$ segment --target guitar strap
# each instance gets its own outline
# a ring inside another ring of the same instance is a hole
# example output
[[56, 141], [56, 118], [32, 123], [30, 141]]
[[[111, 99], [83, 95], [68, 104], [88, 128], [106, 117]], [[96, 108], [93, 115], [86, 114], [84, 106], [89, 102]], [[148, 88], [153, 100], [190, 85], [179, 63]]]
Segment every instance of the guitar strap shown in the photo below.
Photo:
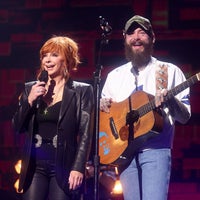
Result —
[[[128, 143], [130, 143], [134, 138], [134, 131], [133, 122], [130, 121], [132, 121], [130, 118], [129, 125], [129, 130], [128, 139]], [[131, 117], [132, 109], [132, 104], [130, 95], [128, 99], [129, 101], [129, 111], [131, 111], [127, 114], [131, 115], [128, 117]]]
[[164, 89], [167, 89], [168, 81], [168, 69], [167, 65], [162, 64], [158, 64], [160, 65], [157, 65], [155, 73], [156, 83], [156, 91]]
[[[133, 119], [132, 120], [130, 119], [129, 123], [129, 127], [128, 142], [130, 144], [132, 140], [133, 142], [134, 136], [134, 127], [132, 122], [131, 122]], [[134, 70], [131, 72], [133, 72], [135, 79], [135, 86], [137, 92], [138, 89], [138, 76], [137, 78], [138, 74], [138, 69], [134, 67], [133, 66], [131, 70]], [[129, 116], [131, 119], [131, 114], [133, 113], [132, 110], [133, 112], [132, 107], [131, 97], [130, 95], [128, 99], [129, 103], [129, 111], [131, 111], [127, 114], [129, 114]]]

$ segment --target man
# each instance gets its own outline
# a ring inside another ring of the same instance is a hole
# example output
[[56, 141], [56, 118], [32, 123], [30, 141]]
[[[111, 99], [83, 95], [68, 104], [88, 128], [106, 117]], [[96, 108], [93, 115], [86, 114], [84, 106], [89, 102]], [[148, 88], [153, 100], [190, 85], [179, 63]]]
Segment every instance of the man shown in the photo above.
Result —
[[[149, 20], [139, 15], [135, 15], [126, 22], [123, 34], [124, 36], [125, 53], [126, 57], [129, 62], [115, 69], [108, 74], [105, 84], [102, 90], [102, 97], [100, 101], [100, 110], [106, 112], [110, 112], [113, 103], [121, 102], [127, 99], [139, 91], [155, 96], [155, 106], [162, 114], [163, 125], [161, 130], [157, 131], [156, 136], [148, 138], [147, 140], [142, 143], [136, 154], [127, 167], [120, 173], [120, 180], [122, 184], [124, 199], [127, 200], [167, 200], [167, 196], [171, 169], [171, 151], [174, 134], [174, 125], [176, 120], [184, 124], [189, 120], [191, 113], [189, 99], [189, 87], [175, 96], [172, 95], [168, 98], [166, 98], [169, 93], [168, 91], [185, 81], [185, 77], [182, 71], [176, 66], [171, 63], [160, 61], [152, 56], [153, 47], [155, 40], [155, 35]], [[128, 112], [126, 117], [128, 125], [130, 126], [131, 112]], [[143, 99], [137, 98], [129, 98], [133, 101], [138, 101], [142, 103]], [[139, 122], [141, 113], [140, 112], [137, 117]], [[149, 130], [148, 133], [154, 133], [154, 130]], [[129, 128], [129, 133], [132, 131]]]

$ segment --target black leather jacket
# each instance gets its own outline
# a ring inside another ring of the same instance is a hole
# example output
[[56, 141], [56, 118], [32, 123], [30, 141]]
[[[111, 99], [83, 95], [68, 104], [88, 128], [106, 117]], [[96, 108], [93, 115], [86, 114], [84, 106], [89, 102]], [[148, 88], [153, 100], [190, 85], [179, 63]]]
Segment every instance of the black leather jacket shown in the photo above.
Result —
[[[56, 161], [56, 177], [57, 181], [61, 188], [68, 192], [68, 178], [70, 170], [75, 170], [84, 173], [85, 169], [85, 164], [88, 158], [92, 140], [93, 128], [93, 112], [94, 104], [93, 89], [91, 85], [84, 83], [72, 81], [71, 80], [65, 85], [61, 107], [57, 127], [57, 136]], [[20, 177], [19, 192], [22, 188], [25, 191], [28, 187], [33, 174], [35, 165], [34, 160], [31, 156], [31, 153], [34, 147], [33, 142], [34, 123], [35, 117], [35, 108], [31, 107], [28, 102], [28, 95], [32, 86], [35, 82], [30, 82], [25, 84], [25, 89], [19, 101], [19, 105], [17, 110], [12, 120], [14, 128], [17, 133], [26, 133], [26, 136], [23, 154], [22, 157], [22, 167]]]

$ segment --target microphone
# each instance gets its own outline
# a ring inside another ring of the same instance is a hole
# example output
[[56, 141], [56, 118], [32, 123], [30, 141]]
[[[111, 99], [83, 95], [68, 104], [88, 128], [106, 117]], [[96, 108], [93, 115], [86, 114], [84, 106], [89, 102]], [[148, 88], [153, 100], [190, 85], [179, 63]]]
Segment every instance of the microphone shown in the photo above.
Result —
[[111, 34], [112, 30], [112, 28], [109, 24], [106, 20], [104, 20], [106, 19], [101, 16], [99, 16], [100, 22], [100, 26], [104, 33], [105, 34], [107, 35]]
[[[38, 79], [40, 80], [38, 81], [44, 81], [46, 84], [48, 80], [48, 72], [45, 70], [43, 70], [40, 75]], [[37, 110], [39, 108], [41, 103], [42, 95], [37, 98], [36, 106]]]

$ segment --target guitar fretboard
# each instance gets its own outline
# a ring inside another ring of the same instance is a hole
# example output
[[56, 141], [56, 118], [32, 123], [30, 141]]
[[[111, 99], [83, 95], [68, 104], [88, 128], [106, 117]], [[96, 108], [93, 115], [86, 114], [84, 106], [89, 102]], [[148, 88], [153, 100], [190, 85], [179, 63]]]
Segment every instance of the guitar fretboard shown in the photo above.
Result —
[[[164, 101], [166, 101], [175, 96], [182, 91], [191, 86], [200, 80], [199, 75], [200, 77], [200, 73], [196, 74], [191, 77], [182, 83], [178, 85], [172, 89], [168, 91], [167, 95], [164, 97]], [[156, 108], [155, 102], [155, 98], [154, 98], [146, 104], [142, 106], [137, 110], [139, 114], [140, 117], [144, 116], [147, 113], [151, 111]]]

